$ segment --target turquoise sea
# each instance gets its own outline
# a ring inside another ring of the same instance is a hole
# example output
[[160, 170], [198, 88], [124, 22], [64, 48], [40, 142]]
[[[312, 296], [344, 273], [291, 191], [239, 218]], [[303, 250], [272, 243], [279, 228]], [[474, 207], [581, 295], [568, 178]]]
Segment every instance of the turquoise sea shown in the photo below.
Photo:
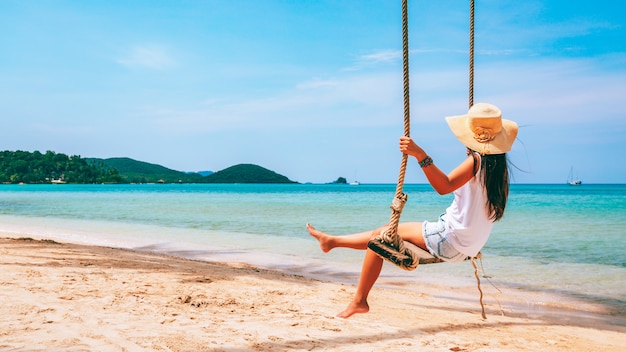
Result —
[[[389, 206], [395, 192], [394, 184], [362, 184], [357, 186], [326, 184], [265, 185], [253, 184], [139, 184], [135, 185], [0, 185], [0, 232], [14, 235], [160, 252], [202, 260], [241, 262], [328, 280], [357, 283], [363, 252], [339, 248], [325, 255], [304, 228], [308, 221], [323, 231], [335, 234], [352, 233], [374, 228], [388, 222], [390, 214]], [[504, 219], [497, 223], [488, 243], [482, 252], [482, 286], [489, 306], [504, 313], [530, 316], [557, 315], [564, 319], [583, 319], [624, 326], [626, 321], [626, 185], [515, 185], [511, 186], [510, 198]], [[407, 272], [387, 264], [378, 283], [443, 296], [451, 300], [478, 300], [472, 265], [468, 262], [459, 264], [439, 264], [423, 265], [413, 272]], [[451, 195], [440, 196], [428, 185], [409, 185], [403, 188], [410, 198], [402, 213], [402, 221], [435, 220], [451, 201]]]

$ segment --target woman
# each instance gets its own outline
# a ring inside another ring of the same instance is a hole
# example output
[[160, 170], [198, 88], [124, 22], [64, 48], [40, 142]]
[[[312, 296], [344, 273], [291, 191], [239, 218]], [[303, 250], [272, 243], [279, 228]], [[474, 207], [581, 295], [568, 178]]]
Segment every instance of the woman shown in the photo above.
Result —
[[[467, 158], [451, 172], [447, 175], [438, 168], [424, 150], [409, 137], [400, 137], [400, 152], [415, 157], [432, 187], [440, 194], [454, 193], [454, 201], [439, 218], [437, 222], [415, 222], [399, 223], [397, 232], [403, 239], [428, 251], [433, 255], [447, 262], [458, 262], [470, 257], [475, 257], [487, 241], [494, 223], [502, 218], [508, 197], [509, 183], [506, 153], [510, 150], [519, 128], [514, 121], [502, 119], [500, 110], [492, 104], [479, 103], [472, 106], [466, 115], [447, 117], [446, 121], [454, 134], [466, 147]], [[347, 318], [357, 313], [365, 313], [370, 310], [366, 298], [381, 272], [383, 261], [377, 254], [367, 248], [367, 244], [370, 238], [377, 237], [385, 228], [342, 236], [335, 236], [324, 233], [307, 224], [307, 229], [312, 236], [317, 239], [323, 252], [339, 247], [366, 250], [358, 287], [354, 297], [345, 310], [339, 313], [338, 317]]]

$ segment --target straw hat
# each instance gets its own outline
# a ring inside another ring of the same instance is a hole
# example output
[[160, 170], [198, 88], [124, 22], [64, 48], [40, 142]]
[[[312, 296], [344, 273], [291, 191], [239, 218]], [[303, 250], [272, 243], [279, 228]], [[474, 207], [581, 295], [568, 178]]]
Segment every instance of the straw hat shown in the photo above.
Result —
[[483, 155], [490, 154], [502, 154], [510, 151], [518, 132], [518, 126], [514, 121], [503, 119], [500, 109], [493, 105], [485, 103], [477, 103], [472, 106], [466, 115], [446, 117], [446, 120], [450, 128], [457, 138], [467, 147]]

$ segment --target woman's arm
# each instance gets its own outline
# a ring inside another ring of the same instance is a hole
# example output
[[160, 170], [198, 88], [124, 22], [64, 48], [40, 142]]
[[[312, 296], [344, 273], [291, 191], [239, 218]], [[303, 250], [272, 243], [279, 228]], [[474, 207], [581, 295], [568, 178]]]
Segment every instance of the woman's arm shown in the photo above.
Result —
[[[474, 160], [471, 155], [447, 175], [434, 164], [428, 166], [422, 167], [423, 171], [432, 187], [440, 194], [448, 194], [459, 188], [471, 179], [474, 175]], [[400, 137], [400, 152], [415, 157], [419, 163], [428, 157], [424, 150], [420, 147], [409, 137]]]

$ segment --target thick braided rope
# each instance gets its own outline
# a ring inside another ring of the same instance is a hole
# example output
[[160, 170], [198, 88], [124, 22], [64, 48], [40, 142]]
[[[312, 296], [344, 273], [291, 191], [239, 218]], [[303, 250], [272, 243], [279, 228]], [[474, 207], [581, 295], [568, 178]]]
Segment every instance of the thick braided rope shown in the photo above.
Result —
[[[473, 107], [474, 85], [474, 13], [475, 15], [474, 6], [474, 0], [470, 0], [470, 27], [469, 34], [470, 32], [469, 45], [469, 108]], [[482, 313], [482, 318], [486, 319], [485, 309], [483, 299], [483, 292], [480, 285], [481, 284], [477, 268], [475, 262], [475, 258], [471, 258], [471, 261], [474, 268], [474, 274], [477, 281], [477, 287], [480, 294], [480, 302]]]
[[[404, 136], [410, 136], [410, 104], [409, 81], [409, 61], [408, 38], [408, 0], [402, 0], [402, 29], [403, 51], [403, 74], [404, 80], [403, 84], [404, 98]], [[389, 228], [386, 233], [391, 235], [396, 238], [389, 238], [388, 243], [392, 243], [401, 253], [403, 248], [402, 240], [396, 235], [402, 208], [398, 202], [406, 201], [406, 195], [403, 194], [403, 186], [406, 172], [406, 168], [408, 161], [408, 156], [403, 153], [396, 189], [394, 201], [391, 206], [392, 210], [392, 214], [389, 223]]]
[[[410, 104], [409, 81], [409, 54], [408, 31], [408, 0], [402, 0], [402, 29], [403, 51], [403, 70], [404, 112], [404, 136], [409, 137], [410, 135]], [[403, 155], [396, 189], [395, 198], [399, 199], [406, 198], [403, 194], [403, 187], [408, 159], [408, 155], [404, 154]], [[399, 222], [400, 214], [394, 216], [396, 212], [392, 212], [390, 223], [391, 228], [397, 228]]]
[[[411, 258], [411, 263], [407, 267], [402, 266], [403, 269], [411, 270], [417, 267], [419, 262], [419, 258], [415, 252], [404, 245], [404, 242], [397, 232], [399, 222], [403, 206], [406, 202], [408, 196], [403, 193], [403, 187], [408, 159], [408, 155], [403, 154], [400, 169], [395, 196], [391, 206], [392, 212], [389, 223], [389, 228], [380, 235], [381, 240], [392, 245], [398, 252], [403, 253]], [[410, 137], [410, 104], [409, 81], [409, 56], [408, 33], [408, 0], [402, 0], [402, 29], [403, 51], [404, 100], [404, 136]]]

